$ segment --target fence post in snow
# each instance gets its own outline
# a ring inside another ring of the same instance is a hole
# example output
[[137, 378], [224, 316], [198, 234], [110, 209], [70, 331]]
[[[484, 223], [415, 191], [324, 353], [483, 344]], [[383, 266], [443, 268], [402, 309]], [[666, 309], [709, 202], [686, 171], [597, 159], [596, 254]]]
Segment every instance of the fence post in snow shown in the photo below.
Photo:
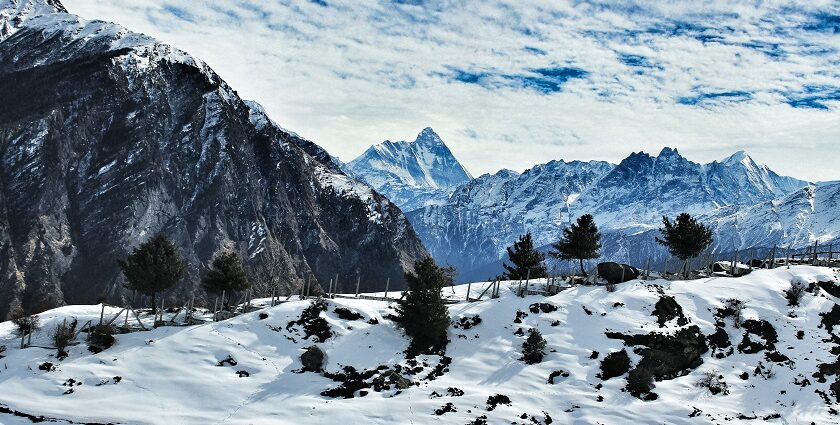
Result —
[[390, 277], [388, 277], [386, 281], [385, 292], [384, 296], [387, 300], [388, 297], [388, 293], [390, 280]]
[[470, 295], [471, 283], [468, 283], [467, 293], [466, 296], [465, 300], [468, 302], [470, 301]]
[[104, 314], [105, 304], [103, 299], [99, 321], [99, 325], [101, 326], [104, 318]]
[[815, 240], [813, 252], [813, 265], [816, 265], [818, 260], [818, 240]]
[[828, 255], [828, 264], [826, 265], [830, 266], [831, 265], [833, 250], [833, 244], [829, 244]]
[[337, 273], [334, 280], [334, 285], [333, 294], [332, 298], [334, 298], [337, 292], [339, 278], [339, 274]]
[[355, 293], [355, 297], [357, 297], [358, 299], [359, 294], [360, 280], [360, 276], [361, 275], [357, 276], [357, 281]]

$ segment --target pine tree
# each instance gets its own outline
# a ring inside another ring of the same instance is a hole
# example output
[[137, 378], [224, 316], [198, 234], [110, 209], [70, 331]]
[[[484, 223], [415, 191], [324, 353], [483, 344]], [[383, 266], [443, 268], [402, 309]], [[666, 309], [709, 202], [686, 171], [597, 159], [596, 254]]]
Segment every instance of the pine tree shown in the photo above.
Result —
[[450, 267], [439, 267], [430, 256], [415, 262], [414, 267], [414, 272], [406, 272], [405, 277], [408, 287], [408, 291], [398, 303], [396, 321], [405, 331], [408, 336], [412, 339], [407, 351], [408, 355], [414, 355], [426, 353], [431, 354], [442, 352], [448, 343], [447, 332], [450, 322], [447, 308], [443, 301], [441, 291], [444, 287], [452, 285], [454, 278], [454, 269]]
[[512, 265], [502, 264], [506, 271], [505, 275], [510, 280], [523, 280], [529, 278], [544, 278], [548, 276], [544, 262], [545, 256], [534, 248], [532, 237], [530, 231], [524, 235], [520, 236], [519, 240], [513, 244], [513, 246], [507, 248], [508, 257]]
[[174, 286], [184, 277], [184, 265], [175, 246], [166, 236], [160, 234], [141, 244], [129, 255], [125, 261], [117, 261], [127, 281], [124, 287], [134, 290], [151, 297], [152, 313], [156, 313], [156, 294]]
[[220, 294], [223, 292], [227, 292], [227, 299], [226, 304], [230, 304], [231, 296], [234, 291], [242, 291], [250, 287], [245, 269], [239, 257], [234, 252], [225, 252], [216, 256], [213, 261], [211, 269], [202, 277], [202, 284], [206, 291], [213, 293]]
[[528, 337], [523, 343], [523, 355], [522, 360], [527, 364], [533, 364], [540, 363], [544, 356], [544, 350], [546, 346], [546, 341], [542, 336], [538, 329], [533, 328], [528, 331]]
[[667, 247], [670, 254], [684, 261], [684, 274], [687, 274], [687, 262], [689, 258], [695, 257], [705, 250], [713, 241], [711, 230], [706, 226], [698, 221], [687, 213], [682, 213], [677, 216], [676, 220], [672, 223], [668, 217], [663, 216], [663, 227], [659, 229], [662, 235], [662, 240], [658, 236], [656, 240], [658, 243]]
[[563, 230], [563, 234], [559, 242], [552, 244], [553, 251], [549, 254], [556, 258], [564, 260], [579, 260], [582, 275], [586, 275], [583, 262], [586, 259], [593, 259], [599, 257], [600, 241], [601, 236], [595, 224], [593, 216], [589, 214], [584, 214], [577, 219], [577, 222], [572, 224]]

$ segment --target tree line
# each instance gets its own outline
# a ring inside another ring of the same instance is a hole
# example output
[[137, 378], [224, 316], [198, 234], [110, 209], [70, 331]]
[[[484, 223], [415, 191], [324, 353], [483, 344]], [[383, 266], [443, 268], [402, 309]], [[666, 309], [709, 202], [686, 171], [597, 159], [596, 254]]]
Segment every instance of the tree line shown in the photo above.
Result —
[[[683, 261], [683, 272], [686, 277], [688, 273], [688, 259], [696, 257], [710, 246], [713, 240], [711, 229], [687, 213], [681, 213], [672, 221], [668, 216], [663, 216], [662, 225], [659, 229], [660, 237], [655, 238], [657, 243], [666, 247], [671, 255]], [[585, 214], [562, 230], [560, 240], [552, 244], [548, 256], [561, 260], [578, 261], [581, 275], [587, 275], [584, 265], [584, 260], [600, 258], [601, 235], [591, 214]], [[545, 264], [545, 254], [538, 251], [534, 245], [532, 235], [528, 232], [520, 237], [513, 245], [507, 248], [508, 259], [511, 264], [503, 263], [505, 273], [501, 277], [511, 280], [522, 280], [530, 278], [544, 278], [548, 276]]]

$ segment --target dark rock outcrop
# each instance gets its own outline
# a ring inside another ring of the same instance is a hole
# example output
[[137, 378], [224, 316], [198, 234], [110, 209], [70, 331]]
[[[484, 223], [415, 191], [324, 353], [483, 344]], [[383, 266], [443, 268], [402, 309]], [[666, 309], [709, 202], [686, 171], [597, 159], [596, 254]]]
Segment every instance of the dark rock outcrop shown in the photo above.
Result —
[[657, 321], [660, 327], [664, 327], [667, 322], [676, 319], [679, 326], [683, 326], [687, 324], [688, 320], [684, 315], [681, 307], [673, 297], [662, 295], [655, 305], [655, 308], [652, 315], [657, 317]]
[[313, 345], [306, 349], [306, 350], [301, 356], [301, 362], [303, 366], [303, 370], [307, 371], [316, 372], [320, 372], [323, 367], [323, 363], [325, 356], [324, 352], [318, 347]]
[[610, 283], [621, 283], [638, 278], [640, 273], [639, 270], [626, 264], [621, 264], [613, 262], [602, 262], [597, 265], [597, 272], [600, 277], [606, 280]]
[[231, 249], [243, 258], [257, 294], [265, 296], [273, 285], [286, 292], [295, 290], [310, 276], [315, 276], [313, 288], [339, 274], [338, 291], [355, 289], [355, 277], [361, 276], [361, 291], [378, 289], [390, 277], [393, 290], [403, 285], [403, 271], [426, 252], [402, 212], [381, 195], [345, 175], [322, 148], [274, 124], [256, 104], [245, 102], [207, 65], [172, 47], [107, 22], [83, 20], [44, 0], [25, 0], [38, 6], [9, 12], [33, 14], [15, 17], [0, 38], [0, 195], [0, 318], [4, 318], [12, 305], [35, 312], [66, 303], [90, 303], [103, 296], [113, 303], [127, 296], [116, 262], [149, 237], [162, 232], [175, 241], [187, 265], [186, 279], [167, 295], [171, 302], [195, 295], [200, 303], [204, 298], [198, 279], [218, 251]]

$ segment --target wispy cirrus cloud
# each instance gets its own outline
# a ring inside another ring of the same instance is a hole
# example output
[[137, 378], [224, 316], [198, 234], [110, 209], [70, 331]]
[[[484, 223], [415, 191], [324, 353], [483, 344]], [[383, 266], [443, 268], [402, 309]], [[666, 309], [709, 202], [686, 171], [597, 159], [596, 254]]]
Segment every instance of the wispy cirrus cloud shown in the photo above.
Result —
[[[186, 0], [63, 0], [68, 9], [85, 17], [111, 20], [174, 44], [207, 61], [244, 96], [261, 102], [274, 119], [325, 146], [346, 161], [381, 139], [409, 139], [423, 127], [433, 126], [474, 175], [502, 168], [522, 169], [555, 158], [617, 160], [640, 149], [656, 152], [664, 145], [674, 146], [698, 161], [721, 158], [742, 146], [776, 170], [809, 179], [840, 179], [833, 166], [840, 158], [834, 145], [840, 136], [840, 5], [831, 1], [798, 2], [775, 0], [741, 2], [714, 0], [700, 2], [499, 0], [484, 2], [458, 0], [357, 1], [353, 0], [279, 1], [234, 0], [213, 2]], [[823, 147], [825, 155], [808, 156], [793, 146]]]

